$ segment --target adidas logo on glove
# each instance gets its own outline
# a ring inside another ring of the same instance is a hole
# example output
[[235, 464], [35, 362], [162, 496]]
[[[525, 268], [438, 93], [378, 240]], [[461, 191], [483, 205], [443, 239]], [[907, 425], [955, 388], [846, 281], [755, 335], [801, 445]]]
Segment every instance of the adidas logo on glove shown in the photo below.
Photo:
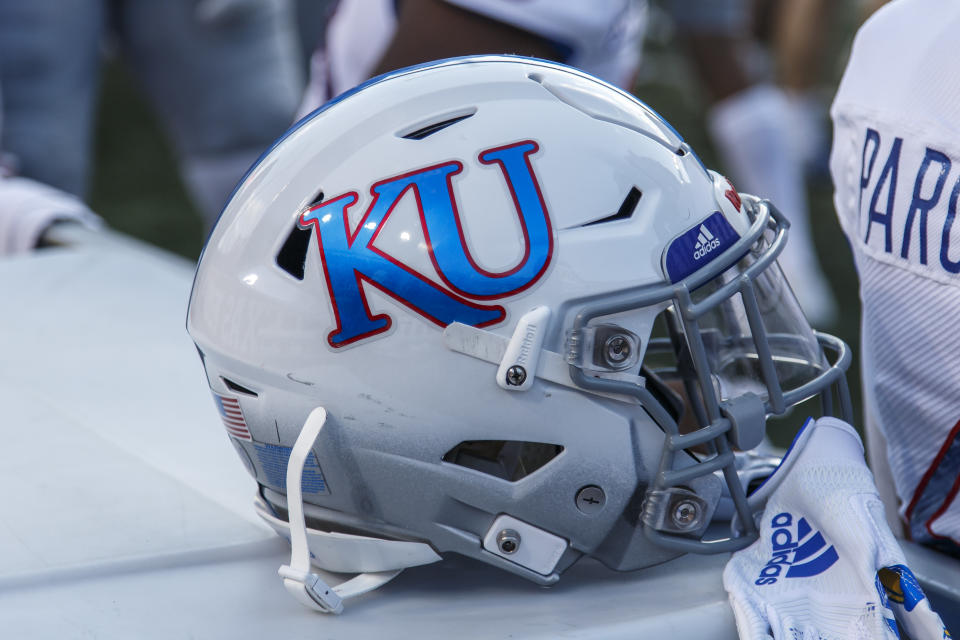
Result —
[[790, 513], [784, 512], [773, 517], [771, 523], [772, 531], [771, 535], [772, 557], [761, 570], [755, 584], [759, 586], [775, 584], [786, 568], [785, 578], [800, 578], [818, 575], [830, 568], [840, 558], [833, 545], [828, 545], [822, 534], [811, 527], [804, 517], [800, 517], [794, 527], [794, 518]]

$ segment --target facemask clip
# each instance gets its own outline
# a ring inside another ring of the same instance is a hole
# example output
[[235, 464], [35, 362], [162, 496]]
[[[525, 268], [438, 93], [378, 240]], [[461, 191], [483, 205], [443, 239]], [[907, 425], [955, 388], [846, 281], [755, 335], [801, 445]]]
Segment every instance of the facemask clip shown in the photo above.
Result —
[[696, 532], [705, 524], [710, 513], [710, 505], [705, 500], [695, 493], [687, 489], [676, 487], [672, 487], [664, 490], [648, 492], [644, 504], [642, 516], [643, 523], [659, 531], [676, 534], [688, 534]]
[[566, 362], [583, 370], [599, 372], [618, 372], [639, 367], [641, 340], [635, 333], [616, 325], [607, 324], [600, 324], [585, 327], [567, 332], [566, 345]]

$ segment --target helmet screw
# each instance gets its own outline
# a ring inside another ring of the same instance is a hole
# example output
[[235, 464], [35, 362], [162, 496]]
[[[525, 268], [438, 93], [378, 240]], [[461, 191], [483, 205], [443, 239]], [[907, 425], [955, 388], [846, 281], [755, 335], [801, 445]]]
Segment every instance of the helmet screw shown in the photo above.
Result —
[[525, 368], [519, 365], [515, 365], [510, 367], [509, 367], [506, 373], [506, 381], [509, 386], [520, 386], [525, 382], [527, 375]]
[[678, 528], [685, 529], [691, 529], [695, 527], [699, 524], [700, 516], [700, 510], [699, 505], [692, 501], [688, 500], [684, 500], [677, 503], [674, 507], [672, 515], [673, 522]]
[[605, 502], [605, 494], [601, 488], [595, 485], [592, 485], [581, 488], [578, 492], [575, 499], [577, 508], [584, 514], [591, 515], [598, 513], [603, 509]]
[[512, 529], [504, 529], [499, 532], [497, 536], [497, 545], [501, 552], [508, 555], [515, 553], [520, 546], [521, 538], [519, 533]]
[[631, 356], [631, 347], [630, 340], [622, 335], [613, 335], [606, 340], [604, 346], [606, 357], [609, 363], [618, 364], [624, 362]]

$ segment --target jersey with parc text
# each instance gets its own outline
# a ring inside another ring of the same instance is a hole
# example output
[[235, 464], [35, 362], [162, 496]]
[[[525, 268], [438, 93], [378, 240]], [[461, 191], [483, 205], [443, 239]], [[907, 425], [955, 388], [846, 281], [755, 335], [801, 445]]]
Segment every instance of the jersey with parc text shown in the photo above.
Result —
[[960, 333], [960, 224], [956, 219], [960, 198], [960, 60], [956, 55], [956, 34], [960, 24], [960, 5], [936, 0], [901, 0], [878, 11], [859, 31], [831, 111], [834, 124], [834, 143], [830, 162], [835, 188], [835, 204], [840, 222], [852, 248], [859, 276], [862, 307], [862, 371], [865, 401], [874, 420], [888, 442], [888, 456], [900, 503], [899, 510], [913, 539], [955, 553], [960, 552]]

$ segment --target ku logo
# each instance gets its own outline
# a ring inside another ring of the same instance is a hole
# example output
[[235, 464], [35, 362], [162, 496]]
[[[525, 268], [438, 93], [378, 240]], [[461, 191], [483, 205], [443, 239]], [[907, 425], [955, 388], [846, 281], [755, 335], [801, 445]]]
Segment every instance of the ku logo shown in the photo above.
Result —
[[[518, 294], [535, 284], [546, 272], [552, 257], [554, 240], [551, 223], [530, 158], [540, 149], [536, 142], [527, 140], [479, 152], [479, 163], [498, 167], [509, 190], [522, 232], [524, 248], [522, 256], [513, 267], [496, 273], [480, 268], [468, 248], [454, 192], [454, 177], [464, 169], [461, 162], [452, 160], [381, 180], [370, 186], [371, 201], [359, 223], [352, 230], [347, 211], [360, 199], [355, 191], [347, 192], [306, 210], [299, 218], [299, 226], [315, 231], [336, 327], [326, 338], [334, 349], [355, 343], [388, 331], [392, 324], [390, 315], [370, 311], [363, 283], [372, 286], [419, 315], [443, 328], [454, 321], [482, 328], [505, 320], [505, 308], [490, 302]], [[374, 245], [378, 235], [397, 204], [406, 195], [414, 197], [428, 254], [440, 283]]]

